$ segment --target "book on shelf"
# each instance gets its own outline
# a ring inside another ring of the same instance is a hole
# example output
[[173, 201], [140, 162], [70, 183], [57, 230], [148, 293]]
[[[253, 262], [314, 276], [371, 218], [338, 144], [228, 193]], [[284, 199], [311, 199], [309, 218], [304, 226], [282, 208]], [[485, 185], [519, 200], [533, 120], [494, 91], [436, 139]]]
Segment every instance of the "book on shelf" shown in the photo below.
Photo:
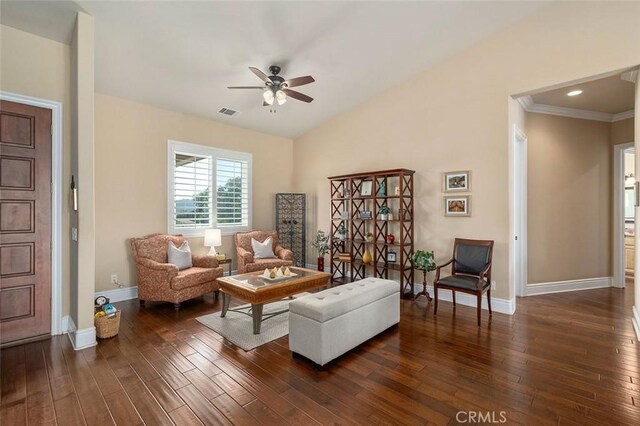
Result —
[[352, 259], [350, 254], [348, 253], [339, 253], [338, 255], [338, 259], [342, 261], [351, 261]]

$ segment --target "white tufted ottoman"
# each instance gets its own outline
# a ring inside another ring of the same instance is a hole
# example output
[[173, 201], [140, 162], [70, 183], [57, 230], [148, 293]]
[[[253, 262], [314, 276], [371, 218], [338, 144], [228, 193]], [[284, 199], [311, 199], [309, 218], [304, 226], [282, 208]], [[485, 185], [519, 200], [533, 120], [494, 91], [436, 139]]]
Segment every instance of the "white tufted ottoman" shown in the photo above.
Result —
[[350, 350], [400, 321], [400, 286], [396, 281], [374, 278], [367, 278], [352, 283], [329, 289], [291, 301], [289, 305], [289, 346], [291, 351], [303, 355], [321, 366]]

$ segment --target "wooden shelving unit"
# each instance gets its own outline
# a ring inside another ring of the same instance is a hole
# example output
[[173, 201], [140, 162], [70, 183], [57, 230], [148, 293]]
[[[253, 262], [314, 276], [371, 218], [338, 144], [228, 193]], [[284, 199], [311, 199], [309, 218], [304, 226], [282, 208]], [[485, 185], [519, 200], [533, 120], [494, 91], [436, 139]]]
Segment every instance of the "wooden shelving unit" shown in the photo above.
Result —
[[[331, 198], [331, 225], [330, 234], [333, 240], [338, 240], [338, 227], [342, 224], [347, 228], [347, 238], [331, 246], [330, 269], [333, 283], [342, 283], [358, 280], [370, 276], [399, 280], [401, 291], [405, 297], [413, 297], [414, 271], [411, 260], [414, 249], [414, 171], [406, 169], [394, 169], [329, 177]], [[384, 205], [391, 209], [392, 219], [381, 219], [379, 211]], [[371, 182], [371, 195], [363, 195], [363, 182]], [[362, 260], [366, 249], [371, 255], [372, 261], [366, 265]], [[338, 259], [339, 253], [347, 253], [352, 261], [346, 261]], [[389, 262], [388, 258], [390, 252], [396, 252], [396, 262]], [[393, 243], [387, 243], [387, 237], [390, 233], [396, 237]], [[371, 212], [371, 219], [361, 218], [362, 212]], [[373, 235], [372, 241], [366, 240], [369, 233]]]

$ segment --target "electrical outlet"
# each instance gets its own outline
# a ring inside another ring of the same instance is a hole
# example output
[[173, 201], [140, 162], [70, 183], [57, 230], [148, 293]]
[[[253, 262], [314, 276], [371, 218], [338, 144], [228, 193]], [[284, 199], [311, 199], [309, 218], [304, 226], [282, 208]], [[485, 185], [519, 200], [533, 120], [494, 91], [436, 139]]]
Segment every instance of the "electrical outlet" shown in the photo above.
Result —
[[495, 280], [492, 280], [491, 287], [492, 290], [495, 290], [496, 288], [496, 284]]
[[118, 285], [118, 275], [116, 274], [112, 274], [111, 277], [111, 283], [115, 285]]
[[71, 230], [71, 236], [73, 241], [78, 241], [78, 229], [74, 227]]

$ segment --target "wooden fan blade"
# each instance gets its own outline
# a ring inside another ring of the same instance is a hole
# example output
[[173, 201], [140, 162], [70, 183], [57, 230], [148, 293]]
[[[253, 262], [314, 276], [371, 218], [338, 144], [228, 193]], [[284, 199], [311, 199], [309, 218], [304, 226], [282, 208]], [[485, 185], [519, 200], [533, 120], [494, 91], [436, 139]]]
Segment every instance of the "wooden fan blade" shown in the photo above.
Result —
[[315, 81], [315, 79], [311, 76], [301, 76], [303, 77], [299, 77], [287, 80], [282, 83], [287, 85], [287, 87], [295, 87], [304, 85], [309, 84]]
[[226, 88], [231, 89], [258, 89], [262, 90], [266, 88], [263, 86], [229, 86]]
[[270, 81], [265, 73], [264, 73], [260, 70], [254, 67], [249, 67], [250, 70], [259, 78], [265, 83], [270, 82]]
[[287, 95], [295, 99], [309, 103], [313, 101], [313, 98], [299, 92], [284, 88], [286, 89], [282, 89]]

